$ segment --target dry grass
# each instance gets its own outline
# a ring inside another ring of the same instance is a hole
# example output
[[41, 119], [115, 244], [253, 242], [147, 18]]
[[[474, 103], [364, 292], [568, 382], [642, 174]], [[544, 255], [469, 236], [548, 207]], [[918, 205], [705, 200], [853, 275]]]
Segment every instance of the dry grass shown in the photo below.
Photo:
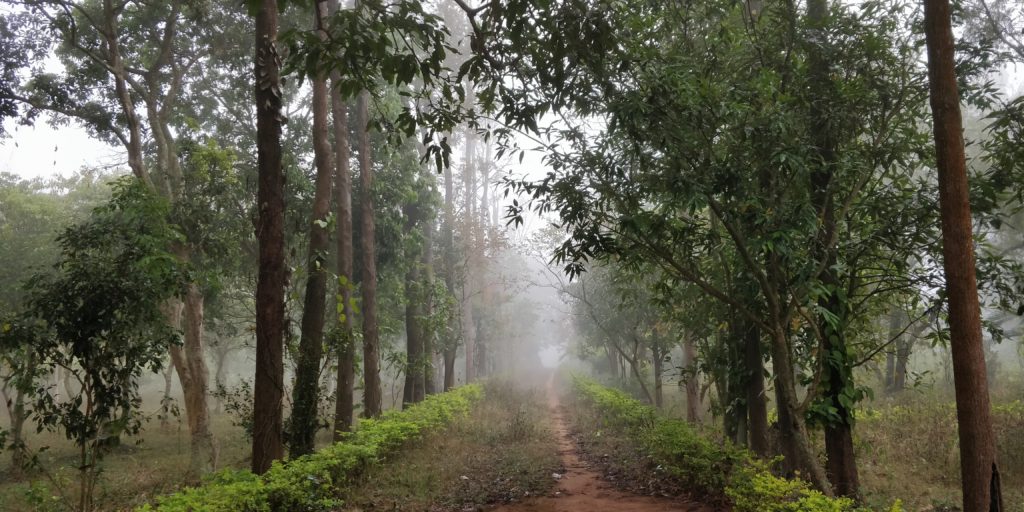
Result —
[[561, 471], [554, 436], [547, 423], [544, 396], [537, 391], [522, 391], [505, 382], [489, 382], [485, 388], [485, 401], [476, 407], [471, 416], [457, 421], [446, 431], [429, 435], [382, 466], [371, 471], [350, 497], [349, 511], [377, 510], [426, 511], [452, 511], [479, 510], [486, 505], [516, 501], [528, 496], [547, 493], [555, 483], [550, 474]]
[[[97, 489], [97, 509], [102, 510], [129, 510], [151, 500], [153, 496], [170, 492], [190, 482], [184, 479], [189, 463], [189, 438], [187, 426], [176, 423], [164, 430], [157, 423], [150, 423], [138, 438], [127, 438], [101, 461], [103, 471]], [[59, 433], [30, 434], [27, 440], [31, 448], [50, 447], [38, 456], [42, 469], [20, 476], [13, 475], [8, 452], [0, 462], [0, 511], [63, 510], [53, 484], [46, 475], [48, 473], [72, 498], [77, 490], [77, 452], [73, 444]], [[214, 416], [211, 427], [220, 445], [220, 467], [247, 467], [251, 446], [241, 428], [232, 426], [228, 416]]]
[[[934, 511], [959, 510], [960, 498], [959, 450], [954, 404], [941, 396], [927, 395], [908, 391], [906, 396], [887, 404], [865, 410], [858, 421], [855, 433], [857, 454], [863, 490], [868, 504], [879, 505], [900, 497], [908, 509], [914, 511]], [[1024, 512], [1024, 402], [999, 400], [997, 396], [993, 417], [998, 443], [1004, 501], [1007, 510]]]

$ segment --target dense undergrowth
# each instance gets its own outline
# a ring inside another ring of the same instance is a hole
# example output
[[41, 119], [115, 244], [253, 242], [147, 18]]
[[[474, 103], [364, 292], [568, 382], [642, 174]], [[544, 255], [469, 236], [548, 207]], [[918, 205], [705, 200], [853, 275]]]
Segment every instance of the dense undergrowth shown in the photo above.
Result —
[[257, 512], [288, 511], [293, 512], [331, 510], [343, 505], [345, 492], [363, 473], [404, 444], [465, 415], [473, 404], [483, 397], [483, 387], [474, 383], [447, 393], [430, 396], [423, 402], [405, 410], [387, 413], [379, 419], [361, 421], [358, 429], [342, 442], [336, 443], [313, 454], [284, 462], [278, 462], [264, 475], [258, 476], [248, 471], [226, 470], [213, 475], [203, 486], [189, 488], [157, 500], [157, 504], [143, 506], [140, 511], [180, 512], [191, 511], [222, 511]]
[[[719, 445], [702, 436], [683, 420], [664, 417], [653, 408], [643, 404], [621, 391], [606, 387], [586, 378], [573, 377], [573, 387], [579, 400], [586, 406], [594, 409], [601, 428], [619, 431], [627, 435], [645, 456], [692, 491], [702, 496], [716, 500], [728, 501], [736, 512], [866, 512], [870, 509], [856, 507], [853, 501], [845, 498], [831, 498], [811, 488], [805, 481], [780, 478], [771, 473], [767, 462], [755, 459], [748, 451], [729, 445]], [[896, 512], [903, 510], [898, 500], [887, 511]]]

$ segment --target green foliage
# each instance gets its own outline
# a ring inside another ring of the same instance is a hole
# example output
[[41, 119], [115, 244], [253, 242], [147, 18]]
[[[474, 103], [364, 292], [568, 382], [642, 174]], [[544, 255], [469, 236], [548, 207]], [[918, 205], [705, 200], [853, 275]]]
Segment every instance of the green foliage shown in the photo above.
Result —
[[248, 512], [291, 511], [316, 511], [336, 509], [343, 504], [345, 492], [368, 467], [378, 464], [404, 444], [419, 438], [428, 431], [443, 427], [455, 418], [468, 412], [471, 406], [483, 397], [483, 388], [476, 384], [462, 387], [447, 393], [429, 396], [426, 400], [403, 411], [389, 411], [380, 418], [362, 420], [357, 430], [343, 440], [315, 453], [285, 462], [278, 461], [262, 478], [247, 471], [227, 471], [218, 473], [200, 487], [190, 488], [157, 500], [157, 504], [144, 506], [139, 511], [244, 511]]
[[[869, 509], [857, 508], [851, 500], [844, 498], [830, 498], [813, 489], [804, 480], [790, 480], [771, 475], [768, 463], [754, 458], [749, 452], [729, 444], [720, 446], [703, 437], [682, 420], [663, 417], [652, 408], [637, 401], [621, 391], [606, 387], [583, 377], [573, 377], [574, 390], [581, 401], [598, 412], [604, 427], [622, 431], [635, 441], [644, 454], [690, 488], [706, 496], [728, 498], [736, 512], [870, 512]], [[903, 509], [897, 501], [888, 512], [898, 512]]]
[[[112, 201], [96, 209], [87, 221], [66, 229], [57, 239], [61, 252], [52, 272], [38, 273], [28, 280], [25, 309], [21, 316], [4, 320], [0, 334], [0, 352], [22, 349], [29, 364], [17, 366], [15, 378], [22, 392], [32, 392], [32, 415], [39, 429], [60, 430], [81, 449], [79, 464], [82, 481], [78, 509], [91, 510], [91, 494], [99, 472], [98, 462], [107, 448], [118, 443], [121, 435], [137, 433], [141, 428], [140, 399], [136, 383], [144, 370], [159, 371], [170, 346], [178, 339], [166, 322], [162, 305], [183, 288], [184, 272], [166, 248], [180, 236], [167, 222], [168, 206], [133, 177], [115, 183]], [[43, 384], [34, 386], [37, 376], [53, 373], [58, 367], [67, 370], [79, 385], [78, 391], [59, 403]]]

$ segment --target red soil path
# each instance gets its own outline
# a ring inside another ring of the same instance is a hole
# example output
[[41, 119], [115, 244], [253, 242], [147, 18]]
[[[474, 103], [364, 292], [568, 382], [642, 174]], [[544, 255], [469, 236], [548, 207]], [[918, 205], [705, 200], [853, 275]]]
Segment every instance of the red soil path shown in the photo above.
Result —
[[558, 438], [558, 449], [565, 470], [555, 490], [549, 495], [495, 508], [492, 512], [696, 512], [711, 512], [717, 509], [699, 503], [637, 495], [616, 489], [613, 484], [603, 480], [599, 473], [589, 468], [579, 457], [565, 422], [563, 412], [553, 385], [553, 376], [547, 387], [553, 427]]

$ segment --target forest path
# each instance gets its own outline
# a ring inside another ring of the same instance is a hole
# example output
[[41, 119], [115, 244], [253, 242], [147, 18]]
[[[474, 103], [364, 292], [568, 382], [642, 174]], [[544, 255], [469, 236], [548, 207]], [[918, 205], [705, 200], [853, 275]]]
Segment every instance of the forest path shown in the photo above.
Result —
[[669, 499], [638, 495], [616, 489], [613, 484], [604, 480], [598, 472], [592, 469], [580, 458], [564, 417], [565, 413], [554, 385], [554, 373], [547, 383], [548, 404], [553, 428], [557, 436], [559, 455], [565, 469], [554, 492], [549, 495], [495, 508], [492, 512], [688, 512], [706, 512], [717, 510], [703, 504]]

